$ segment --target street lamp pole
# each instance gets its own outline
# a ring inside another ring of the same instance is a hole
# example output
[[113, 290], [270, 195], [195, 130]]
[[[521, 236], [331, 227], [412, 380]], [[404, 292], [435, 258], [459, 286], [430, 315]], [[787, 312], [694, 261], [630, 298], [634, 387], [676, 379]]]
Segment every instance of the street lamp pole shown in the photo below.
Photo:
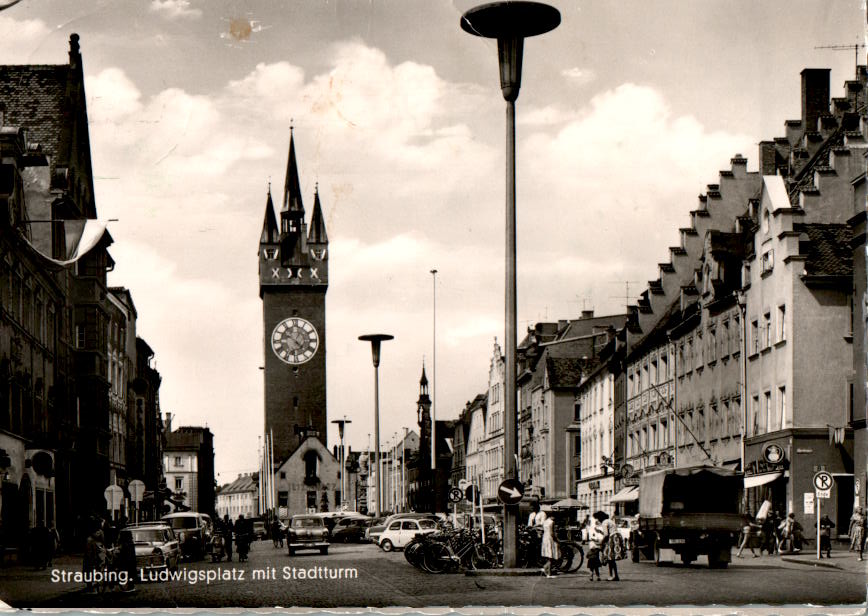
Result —
[[[433, 476], [436, 466], [436, 279], [437, 269], [429, 270], [432, 275], [433, 285], [433, 332], [432, 336], [433, 340], [432, 373], [432, 403], [431, 426], [431, 458], [432, 482], [436, 481]], [[437, 485], [433, 482], [432, 485]]]
[[341, 419], [331, 421], [338, 426], [341, 451], [340, 452], [339, 461], [341, 466], [340, 469], [341, 504], [348, 502], [345, 490], [348, 485], [345, 483], [344, 479], [346, 472], [346, 456], [344, 446], [344, 429], [346, 424], [353, 423], [349, 420], [345, 416]]
[[[524, 1], [509, 1], [480, 5], [466, 12], [462, 17], [460, 23], [462, 29], [476, 36], [497, 39], [501, 89], [506, 104], [506, 198], [505, 343], [506, 349], [504, 419], [504, 479], [516, 479], [517, 437], [516, 406], [516, 348], [517, 344], [516, 301], [516, 199], [515, 104], [520, 87], [524, 38], [549, 32], [560, 24], [560, 14], [557, 9], [543, 3]], [[517, 558], [517, 533], [518, 505], [504, 505], [504, 567], [515, 567]]]
[[374, 445], [375, 457], [376, 479], [375, 514], [378, 519], [380, 517], [381, 495], [380, 489], [381, 485], [379, 417], [379, 379], [378, 375], [379, 371], [381, 344], [384, 341], [394, 339], [394, 336], [387, 334], [370, 334], [359, 336], [359, 340], [371, 342], [372, 358], [375, 371], [374, 388], [374, 407], [375, 412], [374, 419], [375, 444]]

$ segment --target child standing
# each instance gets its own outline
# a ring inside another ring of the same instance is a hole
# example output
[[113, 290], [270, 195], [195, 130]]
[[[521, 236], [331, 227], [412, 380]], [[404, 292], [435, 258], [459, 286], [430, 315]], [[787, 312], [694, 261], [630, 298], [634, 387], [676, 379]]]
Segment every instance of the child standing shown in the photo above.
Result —
[[600, 554], [603, 537], [602, 533], [598, 529], [596, 525], [592, 524], [588, 531], [589, 547], [587, 559], [587, 566], [590, 571], [590, 580], [594, 580], [596, 575], [596, 580], [601, 580], [600, 574], [601, 562]]

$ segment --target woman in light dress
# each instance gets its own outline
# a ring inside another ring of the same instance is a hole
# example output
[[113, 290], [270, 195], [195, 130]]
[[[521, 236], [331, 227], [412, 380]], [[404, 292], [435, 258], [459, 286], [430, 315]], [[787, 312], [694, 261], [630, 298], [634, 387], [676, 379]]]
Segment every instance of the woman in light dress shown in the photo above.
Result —
[[557, 543], [554, 534], [554, 520], [550, 517], [546, 517], [542, 523], [542, 527], [543, 531], [541, 543], [541, 556], [544, 560], [543, 571], [546, 577], [553, 577], [552, 570], [552, 562], [560, 557]]

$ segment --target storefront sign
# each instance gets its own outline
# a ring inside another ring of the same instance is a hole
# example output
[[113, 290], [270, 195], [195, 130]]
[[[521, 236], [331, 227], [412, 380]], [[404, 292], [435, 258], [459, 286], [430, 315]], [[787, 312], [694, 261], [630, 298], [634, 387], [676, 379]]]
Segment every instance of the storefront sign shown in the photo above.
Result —
[[598, 480], [593, 480], [595, 481], [590, 481], [588, 484], [589, 489], [592, 490], [599, 490], [600, 486], [600, 481]]
[[784, 472], [789, 466], [785, 458], [780, 463], [772, 463], [768, 462], [764, 459], [760, 459], [747, 464], [745, 470], [745, 476], [755, 475], [776, 472]]
[[779, 445], [773, 443], [766, 446], [763, 451], [763, 457], [766, 462], [770, 464], [777, 464], [782, 462], [785, 456], [784, 451]]
[[632, 476], [634, 477], [623, 478], [621, 481], [621, 487], [632, 486], [638, 486], [640, 482], [638, 476]]

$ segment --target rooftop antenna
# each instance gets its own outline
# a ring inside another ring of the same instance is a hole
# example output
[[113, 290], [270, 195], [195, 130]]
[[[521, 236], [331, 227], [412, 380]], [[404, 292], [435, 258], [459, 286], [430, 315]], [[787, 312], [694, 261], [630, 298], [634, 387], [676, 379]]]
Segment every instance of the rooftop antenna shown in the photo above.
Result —
[[858, 57], [859, 49], [867, 46], [863, 43], [854, 43], [856, 44], [841, 45], [837, 45], [815, 46], [814, 49], [818, 49], [843, 50], [854, 50], [854, 70], [858, 69], [858, 63], [859, 65]]
[[[625, 311], [629, 314], [630, 300], [630, 284], [641, 284], [637, 281], [624, 281], [623, 283], [625, 286], [625, 294], [622, 296], [609, 296], [612, 298], [619, 298], [623, 297], [625, 301]], [[621, 284], [620, 280], [616, 284]], [[615, 283], [614, 281], [611, 283]]]

